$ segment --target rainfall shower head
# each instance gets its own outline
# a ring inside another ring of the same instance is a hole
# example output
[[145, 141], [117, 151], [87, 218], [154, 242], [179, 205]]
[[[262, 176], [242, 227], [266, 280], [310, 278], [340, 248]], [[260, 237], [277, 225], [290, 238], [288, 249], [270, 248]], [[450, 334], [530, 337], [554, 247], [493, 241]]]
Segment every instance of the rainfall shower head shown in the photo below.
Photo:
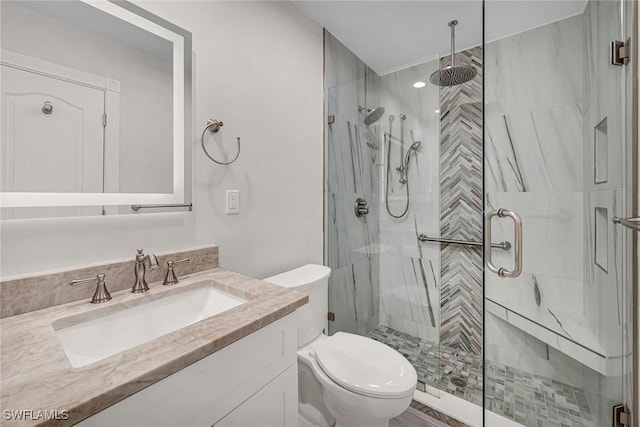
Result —
[[370, 125], [376, 122], [381, 118], [385, 111], [384, 107], [378, 107], [374, 109], [367, 109], [363, 107], [359, 106], [359, 112], [365, 112], [366, 114], [364, 121], [364, 125]]
[[430, 76], [430, 82], [435, 85], [440, 86], [453, 86], [468, 82], [474, 78], [477, 74], [477, 69], [473, 66], [455, 66], [455, 27], [458, 23], [458, 20], [453, 20], [448, 24], [451, 29], [451, 65], [443, 69], [438, 70]]

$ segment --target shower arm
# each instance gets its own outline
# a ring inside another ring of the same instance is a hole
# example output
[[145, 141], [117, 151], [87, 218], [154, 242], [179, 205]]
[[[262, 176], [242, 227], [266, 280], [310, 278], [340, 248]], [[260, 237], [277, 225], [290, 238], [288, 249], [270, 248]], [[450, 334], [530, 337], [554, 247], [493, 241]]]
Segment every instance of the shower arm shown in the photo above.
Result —
[[455, 26], [456, 26], [458, 22], [457, 20], [453, 20], [449, 22], [449, 25], [451, 29], [451, 62], [450, 67], [454, 67], [455, 55]]

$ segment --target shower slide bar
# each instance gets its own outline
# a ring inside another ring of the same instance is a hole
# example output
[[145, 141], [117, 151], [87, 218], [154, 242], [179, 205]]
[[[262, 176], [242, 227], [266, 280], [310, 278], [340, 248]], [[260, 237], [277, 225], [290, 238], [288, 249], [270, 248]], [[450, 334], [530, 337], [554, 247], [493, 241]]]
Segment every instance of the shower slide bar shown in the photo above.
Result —
[[131, 205], [131, 209], [136, 212], [142, 209], [163, 208], [188, 208], [189, 211], [192, 211], [192, 203], [188, 203], [190, 204], [153, 204], [143, 205], [137, 204]]
[[614, 217], [613, 220], [612, 220], [614, 224], [619, 224], [623, 225], [623, 226], [636, 231], [640, 231], [640, 217], [634, 218], [626, 218]]
[[[444, 243], [457, 244], [471, 246], [483, 246], [483, 242], [474, 241], [470, 241], [450, 239], [431, 237], [424, 234], [420, 234], [417, 239], [422, 242], [437, 242]], [[504, 250], [511, 250], [511, 243], [507, 241], [504, 241], [499, 243], [492, 243], [491, 246], [492, 248], [496, 248]]]

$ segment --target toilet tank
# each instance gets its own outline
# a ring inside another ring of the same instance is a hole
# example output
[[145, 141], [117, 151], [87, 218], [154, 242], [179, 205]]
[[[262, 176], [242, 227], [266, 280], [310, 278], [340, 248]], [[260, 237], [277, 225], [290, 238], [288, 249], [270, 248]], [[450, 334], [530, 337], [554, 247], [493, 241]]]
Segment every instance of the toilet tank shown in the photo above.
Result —
[[263, 279], [264, 281], [308, 294], [309, 298], [309, 303], [297, 309], [298, 321], [298, 348], [301, 348], [323, 333], [328, 333], [328, 323], [327, 319], [328, 309], [328, 280], [331, 270], [330, 268], [320, 265], [309, 264], [280, 274]]

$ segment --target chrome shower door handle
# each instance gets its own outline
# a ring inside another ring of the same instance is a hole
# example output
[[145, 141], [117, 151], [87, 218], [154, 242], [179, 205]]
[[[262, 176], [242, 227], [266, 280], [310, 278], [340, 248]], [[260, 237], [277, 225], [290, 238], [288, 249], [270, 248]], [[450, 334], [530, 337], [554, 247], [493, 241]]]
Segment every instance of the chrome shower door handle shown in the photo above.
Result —
[[[519, 276], [522, 271], [522, 221], [520, 217], [517, 213], [501, 208], [496, 211], [494, 210], [487, 213], [485, 217], [485, 233], [484, 252], [486, 265], [488, 269], [503, 278], [514, 278]], [[491, 237], [491, 221], [496, 216], [500, 218], [509, 217], [514, 221], [514, 241], [515, 263], [514, 270], [510, 271], [503, 268], [499, 268], [493, 265], [491, 257], [492, 242]]]

